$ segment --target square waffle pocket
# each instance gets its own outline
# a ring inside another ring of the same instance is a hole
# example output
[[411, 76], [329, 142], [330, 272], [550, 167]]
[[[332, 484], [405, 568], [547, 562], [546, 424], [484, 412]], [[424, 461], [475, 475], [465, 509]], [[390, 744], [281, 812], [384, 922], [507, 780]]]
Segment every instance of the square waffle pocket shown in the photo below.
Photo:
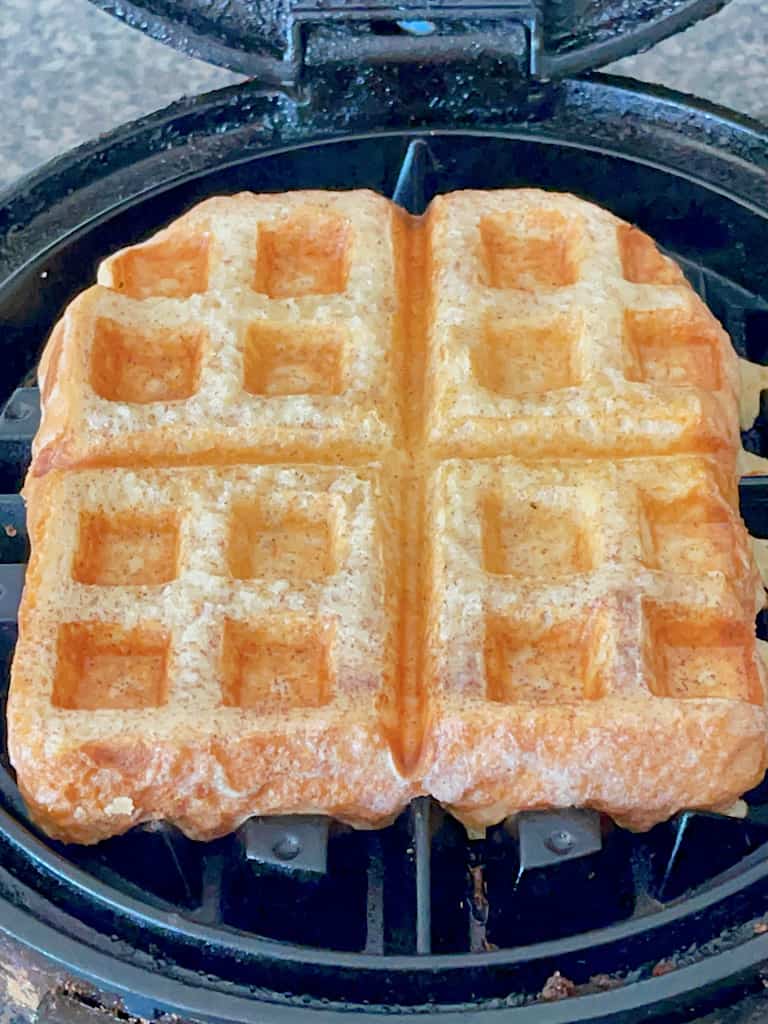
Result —
[[31, 557], [9, 706], [9, 748], [24, 796], [37, 820], [53, 835], [90, 843], [153, 816], [172, 819], [194, 838], [208, 838], [231, 830], [253, 813], [320, 811], [360, 824], [393, 816], [408, 799], [412, 786], [397, 772], [389, 749], [395, 713], [396, 594], [390, 580], [398, 559], [389, 530], [396, 517], [375, 470], [252, 468], [53, 473], [29, 484]]

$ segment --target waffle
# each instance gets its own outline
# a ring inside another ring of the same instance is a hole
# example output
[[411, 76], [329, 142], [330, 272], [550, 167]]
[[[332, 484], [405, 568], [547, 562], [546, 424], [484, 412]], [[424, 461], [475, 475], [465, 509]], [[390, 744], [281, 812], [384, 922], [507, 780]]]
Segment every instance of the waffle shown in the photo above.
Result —
[[609, 458], [731, 450], [740, 444], [734, 406], [739, 384], [738, 365], [727, 335], [684, 280], [679, 268], [660, 254], [645, 235], [602, 210], [571, 197], [523, 191], [494, 193], [463, 192], [434, 200], [429, 215], [434, 317], [430, 334], [427, 441], [434, 456], [467, 458], [508, 455], [530, 458], [572, 456]]
[[195, 839], [223, 834], [252, 814], [325, 813], [359, 826], [386, 824], [415, 795], [430, 793], [473, 829], [529, 808], [590, 806], [632, 828], [645, 829], [682, 808], [724, 808], [760, 779], [766, 767], [765, 675], [753, 626], [765, 592], [738, 508], [739, 368], [727, 336], [670, 260], [641, 232], [575, 197], [523, 190], [437, 197], [424, 218], [411, 218], [371, 192], [222, 197], [204, 202], [147, 242], [116, 254], [99, 267], [98, 284], [73, 302], [52, 334], [41, 364], [42, 421], [26, 486], [32, 551], [9, 702], [9, 750], [32, 815], [58, 837], [89, 843], [151, 818], [169, 818]]
[[447, 462], [436, 470], [431, 481], [428, 508], [433, 565], [438, 566], [430, 602], [428, 686], [431, 724], [424, 756], [424, 787], [473, 828], [491, 824], [515, 810], [539, 807], [589, 806], [609, 812], [614, 819], [633, 829], [646, 829], [682, 807], [728, 806], [753, 784], [765, 765], [763, 670], [755, 646], [754, 616], [765, 599], [746, 533], [738, 515], [734, 486], [711, 457], [672, 456], [666, 459], [524, 463], [509, 459]]
[[433, 316], [428, 333], [425, 444], [434, 464], [425, 505], [431, 564], [425, 628], [425, 737], [421, 758], [423, 787], [475, 829], [522, 809], [578, 805], [598, 808], [629, 828], [646, 829], [683, 807], [725, 807], [760, 780], [766, 767], [765, 673], [755, 640], [754, 618], [765, 596], [738, 508], [737, 480], [739, 367], [727, 335], [686, 283], [680, 270], [643, 233], [572, 197], [522, 191], [515, 193], [461, 193], [434, 200], [429, 215]]
[[398, 559], [390, 532], [397, 515], [375, 469], [236, 467], [232, 468], [56, 473], [31, 481], [28, 492], [32, 549], [9, 712], [10, 746], [21, 789], [36, 820], [54, 836], [91, 843], [149, 817], [171, 818], [192, 837], [204, 839], [230, 831], [251, 814], [322, 810], [359, 825], [393, 816], [409, 798], [411, 787], [394, 768], [389, 739], [395, 728], [396, 593], [383, 554]]
[[277, 197], [247, 195], [206, 201], [145, 244], [116, 254], [99, 266], [98, 285], [79, 296], [68, 308], [48, 344], [39, 371], [44, 414], [33, 450], [32, 474], [76, 466], [156, 466], [312, 459], [346, 464], [364, 461], [395, 445], [400, 399], [391, 341], [395, 305], [392, 206], [372, 193], [338, 194], [305, 192]]

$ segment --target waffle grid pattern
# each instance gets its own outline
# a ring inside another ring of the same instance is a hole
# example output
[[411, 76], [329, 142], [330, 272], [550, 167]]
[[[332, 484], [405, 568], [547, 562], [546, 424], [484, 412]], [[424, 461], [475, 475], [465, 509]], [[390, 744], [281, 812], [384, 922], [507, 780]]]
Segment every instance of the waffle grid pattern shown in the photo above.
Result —
[[[752, 624], [764, 597], [736, 496], [737, 364], [727, 336], [667, 258], [641, 233], [573, 197], [524, 191], [440, 196], [418, 223], [369, 192], [210, 199], [150, 241], [109, 258], [99, 269], [99, 285], [74, 301], [54, 333], [41, 366], [43, 418], [26, 489], [32, 515], [32, 589], [50, 596], [38, 607], [26, 596], [10, 706], [11, 750], [32, 810], [55, 832], [97, 838], [147, 817], [170, 816], [192, 835], [217, 834], [251, 814], [316, 810], [371, 824], [392, 816], [415, 794], [431, 792], [469, 824], [485, 825], [523, 807], [591, 805], [634, 827], [647, 827], [681, 807], [728, 803], [761, 776], [765, 760], [764, 678]], [[228, 772], [226, 812], [210, 809], [222, 786], [176, 797], [118, 767], [93, 797], [92, 777], [49, 800], [33, 766], [89, 741], [110, 745], [142, 729], [160, 746], [204, 747], [217, 764], [258, 733], [275, 750], [302, 751], [280, 760], [278, 781], [235, 787]], [[685, 737], [675, 779], [649, 748], [648, 730]], [[37, 715], [56, 724], [43, 752], [25, 744]], [[616, 766], [617, 750], [634, 746], [625, 771], [648, 776], [636, 787]], [[328, 781], [349, 766], [346, 788]]]
[[[615, 697], [642, 698], [648, 694], [673, 699], [720, 698], [762, 702], [761, 680], [748, 652], [754, 640], [747, 627], [758, 597], [751, 553], [738, 513], [722, 495], [715, 468], [705, 458], [679, 457], [618, 462], [590, 461], [567, 466], [506, 460], [446, 462], [437, 472], [432, 502], [448, 512], [435, 535], [436, 561], [445, 566], [443, 593], [436, 602], [442, 662], [435, 676], [448, 679], [459, 652], [469, 665], [464, 696], [503, 703], [561, 704]], [[457, 603], [466, 610], [461, 620], [451, 613]]]
[[605, 456], [610, 458], [711, 450], [738, 444], [731, 399], [736, 387], [730, 340], [685, 282], [679, 269], [659, 254], [650, 238], [569, 197], [519, 195], [482, 199], [468, 191], [454, 196], [433, 215], [431, 234], [436, 316], [431, 344], [429, 442], [442, 456], [512, 455], [522, 457]]
[[[72, 302], [41, 365], [43, 399], [49, 410], [35, 444], [37, 470], [83, 464], [156, 465], [309, 458], [322, 462], [361, 462], [394, 444], [400, 399], [391, 348], [394, 260], [386, 201], [370, 194], [360, 200], [310, 193], [300, 197], [250, 197], [247, 210], [216, 199], [203, 204], [148, 243], [111, 257], [99, 267], [98, 284]], [[49, 377], [58, 385], [45, 388]]]
[[[66, 474], [59, 482], [60, 535], [65, 556], [59, 565], [50, 564], [41, 582], [49, 596], [51, 618], [64, 621], [70, 608], [78, 608], [78, 618], [59, 641], [59, 657], [70, 648], [78, 657], [65, 659], [67, 671], [56, 670], [55, 656], [47, 668], [54, 681], [53, 706], [85, 712], [77, 729], [87, 732], [90, 711], [113, 709], [132, 713], [133, 724], [173, 737], [180, 702], [195, 716], [228, 715], [223, 728], [237, 731], [238, 709], [252, 708], [284, 718], [293, 710], [346, 704], [367, 676], [392, 676], [386, 663], [392, 629], [371, 596], [384, 591], [381, 562], [370, 556], [380, 539], [370, 533], [376, 526], [376, 481], [346, 470], [307, 470], [267, 468], [176, 473], [160, 470], [149, 479], [127, 471], [104, 481], [102, 473]], [[144, 651], [156, 652], [154, 664], [141, 666]], [[339, 607], [335, 592], [341, 584], [348, 599]], [[222, 676], [217, 663], [221, 655], [229, 668]], [[103, 661], [115, 661], [115, 672], [105, 672]], [[148, 688], [141, 677], [145, 669], [152, 679]], [[334, 666], [332, 689], [328, 677], [330, 663]], [[137, 518], [136, 508], [152, 510]]]

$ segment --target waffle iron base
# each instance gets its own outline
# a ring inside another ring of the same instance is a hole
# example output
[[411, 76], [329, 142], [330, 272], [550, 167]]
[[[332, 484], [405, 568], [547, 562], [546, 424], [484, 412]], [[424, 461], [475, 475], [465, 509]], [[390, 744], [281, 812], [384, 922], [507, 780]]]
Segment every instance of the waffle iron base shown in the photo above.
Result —
[[[354, 835], [320, 823], [328, 838], [326, 872], [309, 862], [293, 875], [263, 852], [259, 829], [247, 826], [231, 839], [202, 848], [163, 828], [145, 828], [95, 848], [80, 849], [49, 843], [29, 825], [6, 760], [0, 768], [0, 995], [14, 1020], [97, 1021], [105, 1011], [120, 1020], [174, 1013], [197, 1021], [337, 1020], [377, 1011], [402, 1018], [430, 1011], [462, 1021], [491, 1012], [514, 1024], [655, 1020], [749, 1021], [766, 1018], [762, 973], [768, 947], [768, 786], [751, 793], [745, 821], [688, 813], [642, 837], [552, 816], [544, 828], [581, 830], [585, 844], [560, 862], [538, 858], [542, 828], [529, 821], [516, 837], [500, 828], [474, 843], [434, 805], [418, 801], [390, 830]], [[768, 362], [768, 246], [768, 138], [759, 126], [672, 94], [597, 76], [488, 97], [470, 81], [452, 79], [400, 125], [388, 102], [384, 68], [364, 102], [348, 102], [342, 92], [290, 97], [246, 85], [179, 104], [65, 156], [6, 194], [0, 213], [1, 398], [11, 397], [0, 428], [0, 656], [7, 673], [15, 637], [15, 612], [27, 551], [23, 511], [18, 495], [37, 415], [35, 390], [15, 390], [33, 368], [47, 333], [66, 302], [92, 279], [97, 262], [117, 247], [138, 240], [206, 195], [241, 190], [372, 187], [419, 213], [436, 191], [533, 185], [576, 192], [637, 223], [674, 254], [731, 334], [738, 349], [757, 362]], [[754, 534], [768, 536], [768, 482], [758, 477], [742, 485], [742, 513]], [[576, 984], [573, 997], [547, 1003], [539, 997], [556, 970]], [[768, 437], [762, 415], [745, 437], [746, 447], [768, 455]], [[488, 905], [472, 897], [478, 867], [484, 871]], [[419, 76], [397, 87], [416, 96]]]

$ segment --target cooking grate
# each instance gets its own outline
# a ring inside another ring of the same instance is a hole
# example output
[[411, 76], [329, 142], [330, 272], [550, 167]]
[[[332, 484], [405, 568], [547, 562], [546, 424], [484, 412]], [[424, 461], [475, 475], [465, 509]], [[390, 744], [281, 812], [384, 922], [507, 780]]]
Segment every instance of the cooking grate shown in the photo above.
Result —
[[[208, 844], [194, 843], [163, 823], [144, 826], [90, 848], [68, 847], [46, 840], [29, 824], [4, 752], [0, 766], [0, 838], [17, 864], [17, 878], [56, 894], [57, 905], [100, 933], [107, 929], [156, 958], [172, 955], [176, 964], [274, 991], [303, 991], [322, 998], [409, 1005], [440, 997], [447, 1002], [501, 998], [509, 1005], [535, 997], [554, 968], [585, 984], [595, 974], [647, 978], [662, 958], [676, 955], [691, 961], [707, 952], [707, 942], [741, 941], [752, 920], [768, 909], [768, 886], [760, 884], [768, 854], [768, 783], [749, 794], [745, 819], [688, 812], [642, 836], [629, 834], [591, 812], [529, 813], [471, 840], [460, 825], [427, 799], [418, 800], [388, 829], [361, 833], [322, 818], [251, 820], [232, 836]], [[131, 241], [210, 191], [274, 187], [374, 185], [417, 213], [437, 190], [523, 184], [533, 177], [552, 188], [570, 187], [606, 204], [613, 184], [591, 172], [596, 156], [570, 150], [566, 184], [556, 148], [514, 139], [514, 161], [500, 161], [497, 149], [511, 140], [474, 137], [474, 162], [463, 168], [444, 157], [456, 147], [455, 139], [397, 140], [349, 141], [344, 181], [324, 180], [316, 149], [272, 156], [272, 166], [231, 167], [219, 180], [200, 179], [98, 225], [26, 271], [11, 310], [30, 294], [28, 323], [47, 318], [86, 281], [105, 249]], [[639, 183], [633, 210], [615, 209], [659, 235], [732, 336], [737, 350], [756, 361], [767, 362], [768, 301], [731, 280], [723, 271], [746, 262], [748, 254], [730, 249], [733, 229], [718, 217], [718, 198], [706, 209], [685, 198], [696, 187], [677, 181], [673, 203], [648, 168], [629, 164], [629, 185]], [[40, 415], [36, 388], [15, 390], [0, 421], [0, 631], [0, 664], [6, 684], [28, 545], [20, 487]], [[768, 477], [742, 480], [741, 499], [746, 525], [755, 536], [768, 536]], [[768, 455], [768, 419], [762, 414], [744, 439], [750, 449]], [[36, 290], [43, 265], [59, 292], [43, 312]], [[752, 881], [750, 912], [723, 900]], [[415, 977], [412, 954], [451, 954], [426, 960], [431, 970]], [[658, 233], [650, 204], [643, 208], [643, 197], [653, 196], [666, 213]], [[527, 150], [538, 153], [534, 171], [528, 172]], [[459, 989], [450, 980], [456, 971], [467, 971]], [[408, 987], [399, 985], [400, 971], [410, 970]], [[767, 621], [760, 615], [759, 635], [768, 637]], [[480, 147], [489, 159], [480, 167]]]

